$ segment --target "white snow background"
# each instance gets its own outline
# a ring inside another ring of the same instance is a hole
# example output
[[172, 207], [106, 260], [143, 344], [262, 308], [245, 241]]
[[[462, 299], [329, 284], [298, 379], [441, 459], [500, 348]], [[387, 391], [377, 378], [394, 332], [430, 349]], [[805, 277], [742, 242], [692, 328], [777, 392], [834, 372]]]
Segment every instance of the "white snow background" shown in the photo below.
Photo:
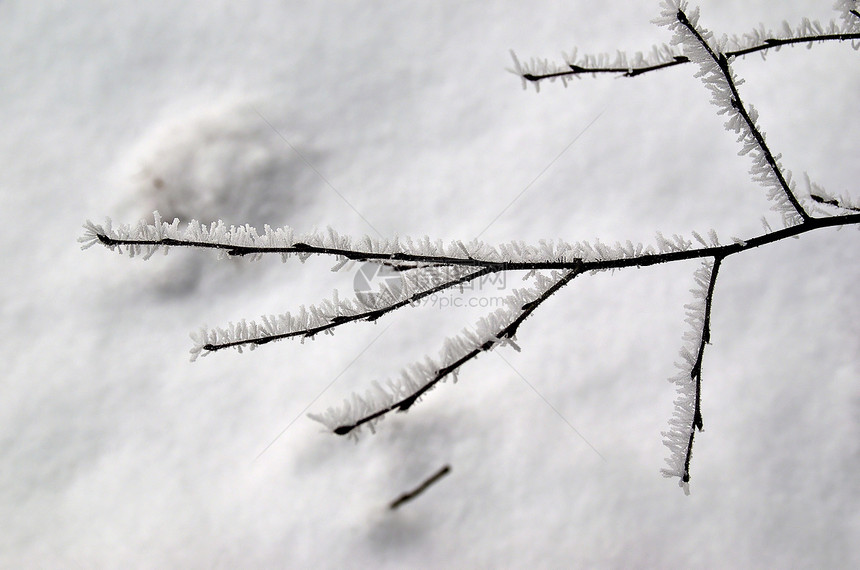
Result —
[[[662, 443], [676, 393], [671, 383], [698, 261], [579, 277], [539, 309], [518, 331], [519, 354], [506, 347], [483, 355], [404, 414], [393, 414], [357, 443], [326, 433], [308, 417], [421, 358], [490, 308], [429, 306], [402, 309], [374, 324], [358, 323], [309, 342], [274, 342], [251, 353], [219, 352], [191, 364], [188, 334], [199, 327], [290, 310], [351, 289], [353, 273], [330, 273], [331, 260], [218, 260], [212, 252], [176, 251], [144, 261], [77, 244], [84, 220], [134, 222], [158, 208], [163, 216], [293, 226], [299, 231], [331, 225], [343, 233], [502, 241], [550, 238], [652, 241], [655, 230], [683, 235], [715, 229], [723, 241], [761, 233], [761, 215], [780, 226], [736, 146], [690, 64], [632, 79], [597, 77], [523, 91], [509, 56], [561, 58], [561, 51], [647, 50], [671, 36], [649, 22], [660, 13], [656, 3], [506, 1], [362, 2], [121, 2], [0, 1], [0, 190], [3, 246], [0, 432], [0, 566], [5, 568], [234, 567], [334, 568], [459, 567], [857, 567], [860, 563], [860, 318], [858, 233], [825, 229], [725, 260], [714, 297], [712, 340], [704, 358], [704, 431], [695, 441], [690, 497], [659, 473], [668, 452]], [[767, 140], [797, 177], [805, 172], [832, 193], [855, 192], [860, 173], [860, 60], [848, 45], [818, 45], [747, 57], [736, 64], [745, 100], [759, 109]], [[824, 2], [703, 1], [701, 23], [719, 34], [836, 16]], [[453, 472], [396, 512], [386, 506], [446, 463]], [[484, 305], [505, 292], [488, 288], [463, 294], [467, 304]], [[508, 274], [505, 289], [521, 285], [520, 276]]]

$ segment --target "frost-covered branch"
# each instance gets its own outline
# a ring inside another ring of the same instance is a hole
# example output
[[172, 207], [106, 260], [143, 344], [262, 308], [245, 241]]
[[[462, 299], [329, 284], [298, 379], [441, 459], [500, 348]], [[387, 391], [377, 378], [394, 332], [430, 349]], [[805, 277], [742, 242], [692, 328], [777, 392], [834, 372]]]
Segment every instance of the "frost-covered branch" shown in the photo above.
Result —
[[[251, 226], [229, 227], [220, 222], [208, 227], [192, 222], [182, 231], [175, 220], [172, 224], [163, 223], [156, 212], [154, 224], [141, 223], [113, 228], [109, 221], [102, 226], [87, 222], [81, 242], [84, 249], [98, 243], [127, 255], [148, 258], [157, 250], [177, 246], [215, 249], [224, 253], [242, 247], [242, 254], [253, 260], [267, 253], [278, 253], [285, 259], [294, 254], [303, 260], [309, 255], [329, 255], [340, 259], [335, 268], [342, 268], [344, 260], [395, 259], [410, 263], [426, 263], [430, 258], [436, 265], [414, 271], [425, 274], [422, 280], [405, 281], [406, 299], [383, 289], [381, 305], [371, 309], [337, 295], [317, 305], [278, 316], [264, 316], [258, 321], [241, 321], [223, 328], [202, 329], [196, 336], [191, 357], [228, 347], [255, 346], [290, 337], [307, 338], [353, 321], [374, 321], [387, 313], [413, 303], [429, 295], [495, 272], [559, 270], [551, 279], [537, 273], [535, 288], [515, 291], [506, 301], [507, 307], [481, 319], [475, 329], [445, 342], [439, 360], [427, 359], [402, 372], [400, 380], [387, 382], [385, 388], [377, 382], [363, 397], [355, 394], [341, 407], [313, 417], [338, 434], [347, 434], [365, 424], [372, 428], [376, 421], [391, 411], [407, 411], [419, 398], [469, 361], [500, 344], [512, 344], [520, 324], [546, 300], [577, 275], [588, 272], [654, 265], [701, 258], [721, 258], [820, 228], [860, 223], [860, 213], [811, 219], [809, 223], [768, 232], [746, 239], [733, 238], [732, 243], [722, 245], [712, 229], [706, 239], [694, 231], [693, 237], [702, 247], [692, 247], [693, 242], [676, 235], [669, 239], [658, 233], [655, 245], [569, 243], [562, 241], [531, 246], [518, 242], [495, 247], [473, 241], [470, 249], [458, 241], [446, 246], [437, 241], [404, 239], [396, 244], [363, 239], [355, 241], [332, 231], [305, 235], [298, 239], [311, 243], [299, 252], [294, 251], [296, 240], [292, 228], [266, 229], [261, 235]], [[482, 257], [472, 256], [472, 250], [482, 252]], [[502, 252], [512, 257], [502, 258]]]
[[836, 197], [827, 193], [820, 188], [819, 194], [810, 194], [810, 198], [817, 203], [824, 204], [849, 211], [860, 212], [860, 203], [855, 202], [848, 196], [842, 196]]
[[565, 272], [554, 272], [550, 278], [537, 273], [535, 288], [516, 290], [505, 299], [506, 306], [479, 320], [474, 330], [464, 329], [460, 336], [446, 339], [438, 361], [427, 357], [424, 362], [417, 363], [402, 371], [400, 379], [387, 381], [385, 386], [376, 381], [364, 396], [353, 394], [339, 409], [331, 408], [323, 414], [310, 414], [311, 418], [321, 422], [337, 435], [356, 434], [355, 430], [365, 425], [373, 431], [375, 423], [384, 416], [393, 411], [406, 412], [425, 394], [448, 376], [453, 375], [455, 382], [459, 368], [479, 355], [501, 345], [510, 345], [519, 350], [515, 342], [517, 330], [523, 321], [541, 304], [561, 288], [582, 272], [579, 267]]
[[807, 193], [800, 195], [790, 175], [765, 141], [755, 109], [741, 98], [732, 65], [735, 57], [801, 43], [812, 44], [827, 41], [851, 41], [854, 48], [860, 47], [860, 13], [857, 0], [838, 0], [841, 24], [823, 25], [805, 20], [794, 30], [786, 24], [779, 34], [758, 29], [740, 38], [718, 38], [698, 24], [698, 9], [687, 12], [685, 1], [665, 0], [660, 23], [674, 31], [673, 45], [654, 48], [649, 56], [618, 54], [613, 62], [608, 56], [566, 56], [565, 67], [535, 60], [525, 65], [514, 56], [515, 73], [538, 86], [541, 79], [566, 78], [587, 73], [619, 73], [629, 76], [694, 62], [720, 113], [727, 115], [726, 128], [737, 134], [742, 146], [740, 153], [753, 156], [752, 177], [764, 185], [775, 209], [783, 215], [784, 227], [774, 232], [763, 217], [764, 233], [722, 244], [713, 229], [706, 238], [693, 231], [691, 239], [657, 233], [654, 244], [548, 241], [530, 245], [519, 240], [494, 246], [475, 239], [467, 243], [405, 237], [385, 239], [343, 236], [331, 229], [300, 234], [289, 228], [229, 226], [220, 221], [212, 224], [164, 222], [156, 211], [153, 223], [143, 220], [133, 225], [94, 224], [88, 221], [80, 241], [83, 250], [97, 244], [122, 254], [147, 258], [176, 247], [216, 250], [223, 257], [243, 257], [252, 261], [273, 253], [283, 259], [333, 256], [335, 272], [362, 262], [392, 267], [400, 278], [396, 287], [383, 280], [370, 303], [360, 299], [342, 299], [336, 290], [330, 299], [294, 311], [198, 332], [191, 357], [231, 347], [254, 347], [287, 338], [310, 338], [351, 322], [374, 322], [385, 315], [434, 294], [499, 272], [524, 271], [533, 280], [530, 287], [513, 291], [505, 300], [505, 306], [481, 318], [474, 327], [446, 340], [439, 355], [411, 365], [397, 379], [374, 383], [364, 395], [353, 394], [341, 407], [310, 416], [337, 434], [355, 436], [363, 425], [371, 429], [391, 411], [405, 412], [447, 377], [456, 378], [461, 368], [484, 352], [507, 345], [519, 350], [515, 339], [520, 326], [537, 308], [577, 276], [600, 271], [647, 266], [697, 259], [705, 263], [695, 274], [694, 302], [685, 306], [692, 330], [684, 334], [681, 373], [671, 379], [677, 389], [674, 413], [664, 440], [671, 452], [664, 475], [677, 478], [688, 494], [694, 433], [703, 429], [701, 403], [703, 354], [710, 339], [710, 319], [718, 269], [726, 257], [823, 228], [860, 224], [860, 205], [854, 197], [833, 195], [806, 178]]
[[332, 299], [309, 307], [301, 306], [296, 314], [287, 314], [262, 316], [260, 321], [243, 321], [229, 324], [226, 328], [202, 329], [192, 337], [196, 344], [191, 350], [193, 361], [200, 355], [232, 347], [240, 350], [247, 345], [250, 349], [271, 342], [293, 337], [311, 338], [321, 332], [331, 333], [335, 327], [358, 321], [373, 322], [388, 313], [405, 306], [417, 304], [420, 300], [447, 289], [470, 282], [497, 271], [490, 266], [474, 270], [466, 267], [454, 266], [443, 272], [430, 270], [414, 270], [420, 274], [413, 276], [403, 274], [396, 290], [386, 282], [380, 284], [381, 289], [374, 294], [374, 308], [368, 309], [366, 304], [352, 299], [340, 299], [338, 291], [334, 290]]
[[569, 78], [585, 74], [619, 74], [625, 77], [633, 77], [653, 71], [688, 63], [689, 59], [666, 45], [654, 47], [648, 56], [638, 52], [632, 56], [620, 51], [613, 57], [607, 54], [587, 54], [578, 59], [576, 50], [570, 55], [565, 55], [565, 63], [561, 65], [542, 59], [532, 59], [527, 62], [521, 62], [514, 51], [509, 51], [515, 65], [509, 70], [523, 79], [523, 87], [527, 88], [528, 82], [532, 82], [538, 91], [541, 80], [561, 79], [566, 87]]
[[[109, 221], [103, 226], [87, 223], [80, 241], [84, 249], [98, 243], [127, 255], [150, 257], [154, 252], [174, 246], [215, 249], [223, 253], [240, 247], [244, 256], [254, 260], [267, 253], [278, 253], [286, 260], [293, 254], [303, 260], [312, 254], [338, 257], [337, 269], [346, 262], [375, 256], [375, 260], [396, 259], [413, 264], [414, 272], [432, 276], [440, 272], [443, 278], [412, 283], [407, 299], [397, 299], [392, 291], [381, 290], [382, 305], [370, 310], [334, 295], [332, 299], [292, 314], [229, 325], [226, 329], [201, 330], [192, 349], [192, 359], [202, 352], [248, 344], [252, 347], [287, 337], [306, 338], [348, 322], [373, 320], [433, 293], [495, 272], [521, 270], [559, 270], [549, 278], [537, 273], [535, 288], [517, 291], [506, 299], [507, 306], [480, 320], [476, 328], [446, 341], [439, 360], [427, 359], [403, 371], [399, 380], [377, 383], [363, 396], [355, 394], [340, 407], [311, 417], [329, 427], [336, 435], [356, 434], [356, 428], [366, 425], [372, 429], [377, 421], [391, 411], [405, 411], [446, 377], [455, 376], [461, 367], [485, 351], [514, 342], [519, 325], [546, 300], [576, 276], [586, 272], [646, 266], [700, 258], [721, 258], [821, 228], [860, 223], [860, 213], [809, 219], [808, 222], [744, 239], [733, 238], [730, 244], [721, 244], [712, 229], [707, 239], [694, 232], [693, 237], [702, 247], [692, 247], [692, 241], [674, 235], [670, 240], [657, 233], [656, 246], [625, 244], [543, 242], [535, 247], [517, 242], [497, 247], [473, 241], [470, 248], [457, 241], [448, 246], [426, 239], [375, 243], [368, 238], [355, 241], [332, 232], [307, 234], [299, 239], [315, 244], [294, 252], [296, 240], [290, 227], [276, 230], [266, 227], [262, 235], [249, 226], [227, 228], [222, 222], [207, 227], [193, 222], [183, 231], [177, 222], [163, 223], [156, 212], [154, 225], [142, 221], [135, 225], [113, 228]], [[688, 437], [682, 472], [688, 479], [692, 436]], [[698, 407], [700, 387], [697, 383], [692, 426], [701, 425]], [[673, 419], [673, 427], [685, 415], [679, 398], [679, 416]], [[416, 265], [432, 258], [434, 265], [421, 268]], [[700, 381], [701, 363], [695, 369]], [[471, 254], [480, 250], [482, 257]]]
[[[98, 243], [121, 254], [148, 259], [160, 250], [166, 253], [172, 247], [213, 249], [227, 256], [242, 256], [255, 261], [265, 254], [279, 254], [285, 262], [292, 255], [303, 261], [312, 255], [334, 256], [342, 261], [335, 269], [342, 268], [349, 261], [373, 261], [390, 264], [402, 269], [422, 268], [428, 266], [454, 266], [506, 268], [513, 264], [522, 269], [534, 269], [528, 265], [551, 260], [577, 259], [585, 257], [598, 259], [606, 253], [607, 248], [598, 241], [594, 246], [586, 242], [571, 244], [564, 242], [541, 241], [537, 246], [515, 241], [495, 247], [475, 239], [467, 243], [457, 240], [446, 245], [440, 240], [431, 241], [429, 237], [378, 239], [365, 236], [357, 240], [339, 234], [331, 228], [298, 235], [289, 227], [274, 229], [266, 225], [261, 233], [252, 226], [227, 226], [222, 220], [206, 225], [193, 220], [183, 229], [177, 218], [171, 223], [163, 222], [156, 211], [152, 225], [143, 219], [136, 224], [114, 227], [109, 217], [103, 225], [86, 222], [84, 236], [78, 239], [84, 250]], [[630, 255], [642, 253], [641, 249], [630, 249]]]
[[[252, 226], [228, 227], [221, 221], [211, 224], [218, 230], [213, 233], [193, 220], [185, 231], [179, 229], [177, 220], [170, 224], [162, 223], [168, 229], [165, 236], [154, 237], [155, 227], [143, 220], [133, 226], [125, 225], [113, 229], [109, 219], [103, 226], [88, 221], [84, 226], [84, 234], [78, 240], [84, 250], [97, 243], [119, 253], [148, 260], [159, 249], [166, 252], [172, 247], [214, 249], [226, 254], [240, 248], [244, 257], [255, 260], [266, 254], [280, 254], [285, 261], [294, 255], [303, 261], [312, 255], [328, 255], [339, 259], [334, 269], [342, 269], [348, 261], [383, 261], [393, 260], [416, 265], [482, 267], [498, 271], [523, 271], [562, 270], [580, 267], [585, 271], [597, 271], [630, 267], [643, 267], [670, 262], [729, 255], [822, 228], [857, 224], [860, 217], [857, 213], [813, 218], [801, 226], [793, 226], [743, 239], [734, 237], [731, 244], [721, 244], [713, 230], [708, 233], [708, 240], [695, 231], [691, 237], [703, 247], [693, 248], [693, 240], [677, 235], [667, 238], [658, 232], [652, 245], [634, 244], [629, 240], [623, 243], [547, 241], [532, 245], [520, 241], [494, 246], [474, 239], [467, 247], [460, 240], [444, 246], [441, 240], [398, 238], [389, 241], [373, 240], [366, 236], [356, 241], [331, 230], [304, 235], [302, 240], [329, 243], [325, 240], [336, 240], [340, 245], [336, 247], [288, 242], [275, 246], [255, 241], [271, 234], [292, 235], [292, 228], [285, 227], [274, 230], [267, 226], [262, 236]], [[156, 211], [156, 222], [161, 222]], [[203, 227], [204, 237], [199, 237]]]
[[704, 429], [701, 407], [702, 364], [705, 345], [710, 342], [710, 319], [713, 296], [717, 275], [722, 258], [717, 257], [712, 261], [706, 261], [694, 276], [698, 288], [690, 290], [694, 295], [694, 301], [684, 306], [687, 313], [686, 321], [693, 329], [684, 334], [685, 345], [680, 352], [683, 362], [675, 364], [683, 371], [670, 379], [677, 387], [678, 395], [674, 403], [674, 410], [670, 425], [671, 429], [667, 432], [663, 432], [665, 445], [670, 449], [671, 454], [667, 461], [669, 468], [662, 471], [665, 477], [680, 477], [679, 483], [689, 495], [690, 466], [693, 444], [696, 430], [700, 431]]
[[[621, 51], [614, 54], [579, 54], [575, 48], [570, 54], [563, 54], [563, 63], [558, 63], [545, 59], [532, 58], [528, 61], [521, 61], [511, 50], [514, 66], [509, 70], [522, 78], [524, 89], [531, 83], [539, 90], [541, 81], [560, 79], [566, 87], [568, 81], [572, 78], [588, 74], [608, 74], [626, 77], [634, 77], [650, 72], [689, 63], [689, 57], [673, 46], [664, 44], [652, 47], [649, 53], [637, 52], [631, 55]], [[844, 0], [836, 5], [842, 20], [841, 25], [833, 21], [825, 25], [805, 18], [794, 28], [785, 21], [778, 32], [758, 28], [739, 37], [723, 38], [725, 44], [724, 53], [729, 60], [759, 52], [764, 56], [769, 50], [778, 51], [781, 47], [802, 44], [812, 47], [814, 43], [833, 42], [851, 42], [853, 49], [860, 49], [860, 27], [856, 0]]]
[[768, 188], [768, 198], [776, 202], [774, 209], [781, 213], [786, 225], [805, 222], [811, 218], [800, 204], [795, 194], [790, 172], [786, 171], [779, 162], [780, 156], [774, 156], [765, 142], [765, 138], [757, 123], [758, 113], [752, 106], [746, 107], [736, 87], [743, 82], [735, 77], [724, 52], [725, 40], [715, 41], [713, 33], [698, 25], [698, 9], [693, 10], [689, 16], [683, 11], [687, 3], [675, 0], [666, 2], [662, 20], [657, 20], [675, 32], [673, 43], [683, 45], [685, 54], [694, 62], [699, 64], [700, 70], [697, 74], [712, 93], [712, 101], [719, 109], [719, 114], [728, 114], [726, 128], [738, 134], [738, 141], [744, 143], [740, 154], [750, 154], [753, 159], [752, 175], [754, 179], [760, 182]]
[[117, 252], [148, 259], [159, 250], [167, 253], [171, 247], [213, 249], [227, 255], [240, 255], [255, 261], [265, 254], [280, 254], [285, 261], [294, 255], [303, 261], [310, 255], [327, 255], [339, 259], [334, 269], [342, 269], [351, 261], [397, 262], [410, 264], [408, 270], [401, 271], [397, 291], [382, 281], [373, 308], [352, 299], [341, 299], [336, 290], [330, 300], [279, 315], [265, 315], [256, 321], [241, 321], [212, 329], [203, 328], [193, 336], [192, 360], [203, 354], [227, 348], [254, 347], [287, 338], [309, 338], [351, 322], [364, 321], [373, 322], [388, 313], [439, 292], [488, 275], [508, 271], [572, 270], [594, 271], [640, 267], [700, 258], [722, 257], [791, 237], [818, 228], [857, 223], [858, 214], [813, 218], [808, 225], [790, 227], [745, 239], [734, 238], [731, 244], [721, 244], [713, 231], [705, 238], [693, 231], [693, 237], [702, 247], [693, 248], [693, 242], [676, 235], [668, 239], [658, 232], [655, 245], [590, 242], [542, 242], [535, 246], [516, 241], [496, 247], [480, 242], [443, 244], [429, 239], [373, 240], [367, 237], [355, 240], [331, 230], [297, 236], [291, 227], [273, 229], [267, 226], [261, 234], [251, 226], [227, 227], [222, 221], [206, 226], [193, 221], [183, 230], [176, 219], [168, 224], [155, 212], [152, 225], [143, 220], [136, 224], [114, 227], [109, 219], [103, 226], [87, 222], [84, 235], [79, 239], [84, 249], [99, 243]]

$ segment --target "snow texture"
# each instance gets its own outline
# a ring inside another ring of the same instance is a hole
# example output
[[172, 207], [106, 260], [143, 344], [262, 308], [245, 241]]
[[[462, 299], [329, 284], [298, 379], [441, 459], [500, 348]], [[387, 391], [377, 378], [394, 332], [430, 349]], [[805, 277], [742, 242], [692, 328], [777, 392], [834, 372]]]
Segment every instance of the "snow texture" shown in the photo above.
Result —
[[[653, 234], [705, 245], [761, 232], [760, 216], [776, 229], [779, 222], [689, 63], [633, 79], [587, 76], [567, 90], [545, 84], [538, 97], [519, 88], [509, 49], [525, 60], [578, 45], [581, 52], [630, 52], [670, 39], [670, 32], [648, 23], [660, 11], [655, 3], [441, 0], [390, 4], [354, 0], [210, 2], [0, 2], [0, 209], [4, 279], [0, 280], [0, 568], [860, 568], [860, 377], [857, 231], [822, 230], [725, 259], [717, 286], [710, 343], [706, 352], [705, 437], [697, 436], [690, 498], [658, 474], [667, 453], [660, 435], [673, 411], [672, 367], [695, 261], [580, 276], [539, 307], [517, 332], [524, 351], [485, 352], [407, 414], [392, 414], [356, 446], [308, 418], [431, 354], [435, 366], [445, 364], [439, 348], [466, 326], [501, 307], [405, 307], [373, 323], [352, 323], [311, 343], [275, 342], [251, 355], [225, 351], [188, 363], [188, 333], [203, 325], [290, 311], [289, 329], [301, 306], [342, 307], [359, 268], [298, 252], [282, 264], [277, 253], [252, 263], [169, 246], [169, 256], [136, 262], [162, 247], [120, 247], [132, 259], [75, 243], [83, 220], [92, 219], [83, 245], [149, 217], [139, 233], [185, 233], [192, 218], [200, 221], [199, 235], [265, 239], [267, 225], [328, 241], [326, 225], [359, 248], [366, 233], [386, 248], [397, 235], [433, 236], [440, 252], [470, 250], [471, 237], [494, 247], [498, 255], [621, 255], [616, 249], [660, 249]], [[739, 59], [736, 67], [774, 150], [798, 173], [807, 170], [826, 200], [858, 205], [858, 57], [846, 41]], [[837, 17], [856, 30], [855, 3], [840, 2], [841, 13], [818, 1], [701, 0], [701, 23], [721, 34]], [[453, 472], [442, 482], [394, 512], [387, 507], [403, 492], [444, 464]], [[461, 298], [488, 301], [509, 296], [520, 274]], [[823, 215], [843, 212], [837, 205], [802, 200]]]

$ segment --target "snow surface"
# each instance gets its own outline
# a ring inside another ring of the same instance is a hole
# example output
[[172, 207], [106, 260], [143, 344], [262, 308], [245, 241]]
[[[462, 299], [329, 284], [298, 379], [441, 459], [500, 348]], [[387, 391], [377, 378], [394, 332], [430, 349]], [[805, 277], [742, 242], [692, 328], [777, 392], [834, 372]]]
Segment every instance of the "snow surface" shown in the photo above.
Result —
[[[159, 208], [164, 215], [290, 226], [305, 231], [330, 224], [344, 234], [409, 235], [494, 242], [549, 238], [651, 241], [657, 229], [667, 235], [716, 230], [723, 240], [760, 233], [762, 215], [779, 228], [761, 189], [748, 180], [748, 166], [689, 65], [632, 79], [590, 78], [524, 92], [510, 68], [509, 48], [522, 57], [561, 57], [561, 51], [647, 50], [670, 36], [648, 22], [660, 13], [656, 3], [434, 1], [412, 3], [318, 2], [4, 2], [0, 3], [0, 187], [3, 251], [0, 431], [0, 567], [55, 567], [857, 567], [860, 563], [860, 326], [858, 233], [827, 229], [727, 259], [721, 268], [704, 368], [704, 431], [696, 441], [689, 498], [660, 474], [674, 391], [671, 383], [697, 262], [579, 277], [543, 306], [519, 331], [521, 354], [505, 348], [480, 357], [408, 412], [385, 420], [357, 444], [324, 432], [308, 417], [439, 349], [445, 337], [473, 324], [518, 277], [341, 330], [310, 342], [279, 342], [244, 355], [229, 350], [190, 364], [190, 331], [320, 301], [335, 287], [349, 293], [353, 275], [331, 272], [328, 260], [217, 261], [211, 252], [176, 251], [141, 262], [96, 248], [81, 252], [76, 241], [85, 219], [133, 222]], [[756, 105], [769, 141], [797, 176], [804, 171], [830, 192], [857, 194], [860, 64], [850, 47], [829, 45], [749, 57], [736, 65], [745, 98]], [[821, 2], [717, 2], [701, 2], [703, 26], [728, 34], [835, 15]], [[453, 472], [394, 513], [386, 505], [447, 463]]]

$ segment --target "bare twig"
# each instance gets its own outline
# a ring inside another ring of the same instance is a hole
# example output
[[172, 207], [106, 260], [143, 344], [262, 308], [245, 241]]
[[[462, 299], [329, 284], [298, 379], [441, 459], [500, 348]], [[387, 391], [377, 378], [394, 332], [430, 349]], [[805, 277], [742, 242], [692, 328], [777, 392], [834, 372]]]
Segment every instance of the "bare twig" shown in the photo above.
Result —
[[445, 465], [421, 484], [413, 490], [403, 494], [395, 500], [390, 503], [389, 507], [391, 510], [395, 510], [403, 504], [413, 499], [422, 493], [428, 488], [450, 472], [451, 470], [450, 465]]

